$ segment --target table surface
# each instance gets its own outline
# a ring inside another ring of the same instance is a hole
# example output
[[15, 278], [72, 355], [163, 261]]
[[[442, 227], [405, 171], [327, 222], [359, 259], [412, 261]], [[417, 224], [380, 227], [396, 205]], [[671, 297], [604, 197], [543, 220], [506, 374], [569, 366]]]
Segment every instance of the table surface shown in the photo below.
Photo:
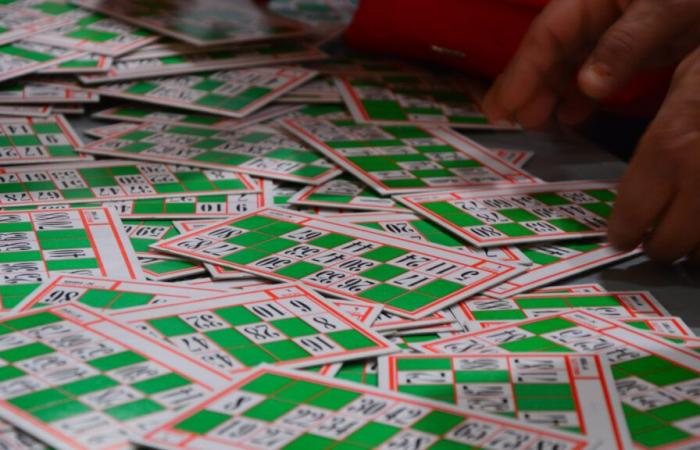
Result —
[[[527, 170], [547, 181], [598, 179], [617, 179], [624, 172], [626, 164], [615, 156], [601, 149], [570, 130], [557, 130], [544, 132], [465, 132], [467, 136], [488, 147], [534, 151], [535, 155], [526, 166]], [[683, 266], [668, 267], [654, 263], [643, 255], [627, 261], [562, 281], [561, 284], [585, 283], [601, 283], [607, 290], [649, 291], [673, 314], [681, 317], [700, 334], [700, 269], [693, 270]], [[87, 116], [68, 116], [77, 131], [106, 124], [92, 119]], [[102, 101], [97, 109], [109, 108], [109, 102]]]

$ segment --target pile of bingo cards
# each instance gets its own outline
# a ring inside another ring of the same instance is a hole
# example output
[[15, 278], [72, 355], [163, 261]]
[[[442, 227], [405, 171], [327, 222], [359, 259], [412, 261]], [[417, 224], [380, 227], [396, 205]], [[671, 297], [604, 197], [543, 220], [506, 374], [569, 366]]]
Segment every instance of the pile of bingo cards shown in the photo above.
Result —
[[465, 76], [349, 51], [336, 40], [357, 9], [355, 0], [307, 0], [160, 2], [113, 2], [101, 0], [6, 0], [0, 10], [0, 449], [110, 450], [143, 447], [158, 449], [498, 450], [685, 449], [700, 448], [700, 341], [680, 317], [673, 317], [649, 291], [609, 291], [599, 284], [566, 284], [566, 278], [636, 256], [639, 251], [621, 252], [605, 242], [606, 224], [616, 199], [615, 181], [543, 181], [526, 170], [533, 152], [483, 146], [464, 135], [470, 130], [519, 133], [517, 123], [489, 123], [479, 106], [484, 91]]

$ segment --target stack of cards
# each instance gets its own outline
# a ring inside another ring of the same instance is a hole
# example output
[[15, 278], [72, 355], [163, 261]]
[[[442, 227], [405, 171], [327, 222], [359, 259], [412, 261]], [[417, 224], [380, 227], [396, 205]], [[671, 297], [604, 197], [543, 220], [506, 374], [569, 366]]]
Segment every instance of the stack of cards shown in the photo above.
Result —
[[652, 292], [609, 290], [600, 284], [560, 284], [562, 280], [639, 254], [614, 250], [604, 238], [617, 193], [615, 181], [544, 181], [529, 172], [527, 162], [537, 154], [517, 148], [488, 148], [465, 136], [465, 131], [519, 133], [517, 123], [490, 124], [481, 111], [482, 87], [463, 75], [351, 52], [335, 41], [355, 13], [356, 0], [112, 2], [100, 0], [6, 0], [0, 10], [0, 449], [110, 450], [143, 447], [159, 449], [410, 450], [565, 450], [688, 449], [700, 447], [700, 340], [680, 317], [672, 316]]

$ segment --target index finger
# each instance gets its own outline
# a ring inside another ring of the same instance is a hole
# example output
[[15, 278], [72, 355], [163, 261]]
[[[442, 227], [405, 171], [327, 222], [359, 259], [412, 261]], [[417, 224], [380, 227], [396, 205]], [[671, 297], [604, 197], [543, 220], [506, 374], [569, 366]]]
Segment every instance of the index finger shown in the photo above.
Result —
[[606, 29], [613, 24], [621, 12], [615, 0], [557, 0], [552, 2], [533, 23], [511, 63], [487, 94], [484, 103], [484, 109], [491, 120], [495, 121], [513, 118], [518, 110], [524, 107], [540, 90], [557, 91], [571, 82], [567, 78], [586, 57], [585, 52], [590, 50]]

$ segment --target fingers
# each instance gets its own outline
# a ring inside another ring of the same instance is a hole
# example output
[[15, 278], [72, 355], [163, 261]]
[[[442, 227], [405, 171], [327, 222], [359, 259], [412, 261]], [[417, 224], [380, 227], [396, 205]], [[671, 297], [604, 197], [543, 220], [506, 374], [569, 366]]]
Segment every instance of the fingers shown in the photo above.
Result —
[[668, 11], [669, 2], [656, 0], [637, 0], [632, 2], [617, 22], [605, 32], [592, 53], [580, 71], [578, 79], [582, 91], [591, 98], [602, 99], [611, 95], [626, 84], [647, 62], [658, 54], [677, 33], [683, 19], [681, 14], [674, 14]]
[[660, 112], [643, 138], [631, 163], [620, 185], [618, 199], [609, 224], [609, 239], [616, 247], [627, 250], [633, 248], [645, 240], [648, 253], [663, 262], [672, 262], [700, 247], [700, 174], [700, 92], [696, 89], [700, 82], [700, 47], [678, 69], [670, 92]]
[[700, 183], [696, 182], [694, 188], [683, 188], [679, 191], [661, 220], [654, 230], [650, 239], [645, 245], [646, 251], [650, 257], [664, 263], [670, 264], [693, 252], [700, 243], [700, 198], [697, 194]]
[[487, 116], [493, 121], [517, 118], [529, 123], [537, 123], [545, 110], [549, 117], [553, 112], [556, 102], [549, 101], [540, 101], [539, 108], [528, 108], [529, 103], [543, 92], [549, 92], [558, 98], [569, 84], [579, 65], [584, 59], [585, 52], [616, 19], [620, 12], [614, 0], [554, 0], [543, 12], [533, 24], [507, 70], [501, 75], [485, 98], [484, 107]]

